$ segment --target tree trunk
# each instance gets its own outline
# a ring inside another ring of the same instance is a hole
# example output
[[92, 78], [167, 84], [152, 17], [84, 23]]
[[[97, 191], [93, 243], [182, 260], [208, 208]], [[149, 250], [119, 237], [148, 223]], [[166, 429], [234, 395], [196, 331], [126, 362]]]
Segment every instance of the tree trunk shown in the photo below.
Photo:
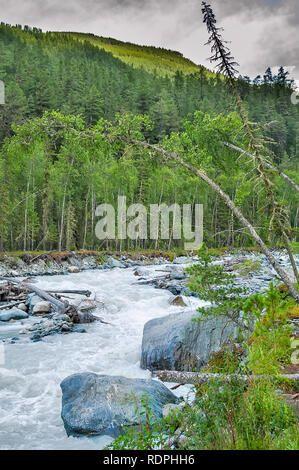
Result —
[[64, 187], [63, 199], [62, 204], [62, 209], [60, 225], [59, 241], [58, 246], [58, 251], [61, 251], [62, 249], [62, 245], [63, 231], [64, 225], [65, 209], [66, 193], [71, 170], [71, 169], [73, 165], [74, 159], [73, 157], [71, 164], [70, 163], [70, 168], [68, 172]]
[[[261, 380], [274, 379], [277, 377], [271, 376], [254, 376], [234, 374], [235, 375], [228, 375], [216, 373], [187, 372], [171, 371], [162, 371], [156, 371], [152, 372], [152, 377], [157, 378], [163, 382], [171, 383], [188, 384], [199, 385], [204, 384], [213, 379], [223, 379], [223, 381], [229, 381], [233, 378], [237, 378], [246, 382]], [[292, 380], [299, 381], [299, 374], [286, 374], [279, 376], [288, 380]]]
[[19, 288], [24, 290], [25, 291], [33, 292], [43, 299], [49, 302], [53, 305], [55, 309], [62, 313], [64, 313], [68, 310], [69, 304], [68, 302], [63, 302], [57, 299], [51, 295], [32, 284], [26, 283], [21, 282], [14, 279], [13, 280], [8, 278], [0, 278], [2, 280], [8, 280], [9, 282], [17, 284]]
[[83, 250], [85, 250], [86, 238], [87, 234], [88, 216], [88, 205], [90, 189], [90, 187], [89, 185], [85, 203], [85, 222], [84, 227], [83, 244]]
[[30, 172], [27, 181], [26, 198], [25, 207], [24, 226], [24, 232], [23, 249], [25, 253], [27, 250], [27, 240], [28, 222], [28, 204], [29, 190], [30, 186], [31, 172], [32, 168], [30, 168]]

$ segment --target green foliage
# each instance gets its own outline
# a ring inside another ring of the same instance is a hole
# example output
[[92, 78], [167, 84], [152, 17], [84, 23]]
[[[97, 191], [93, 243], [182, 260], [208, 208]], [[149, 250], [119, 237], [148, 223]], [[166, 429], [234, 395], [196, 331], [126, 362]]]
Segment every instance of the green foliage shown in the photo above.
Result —
[[[75, 33], [61, 33], [64, 37], [73, 39], [90, 44], [111, 53], [117, 58], [127, 64], [131, 65], [135, 68], [142, 68], [150, 72], [163, 76], [173, 76], [177, 71], [185, 74], [200, 73], [202, 69], [207, 75], [214, 76], [214, 74], [203, 67], [195, 64], [190, 60], [184, 57], [180, 52], [149, 46], [142, 46], [109, 38], [99, 37], [91, 34]], [[51, 33], [52, 36], [57, 37], [57, 33]]]
[[247, 276], [250, 274], [260, 271], [261, 267], [261, 263], [257, 260], [247, 260], [247, 261], [237, 264], [234, 268], [238, 273], [239, 275], [243, 276]]
[[[149, 208], [150, 204], [162, 202], [171, 206], [174, 201], [182, 206], [187, 203], [193, 204], [205, 203], [207, 210], [214, 210], [215, 194], [200, 181], [182, 168], [172, 165], [161, 165], [162, 160], [146, 148], [136, 148], [112, 136], [121, 136], [129, 139], [144, 140], [145, 134], [153, 130], [153, 123], [148, 115], [116, 114], [114, 122], [100, 118], [94, 127], [89, 128], [82, 116], [66, 116], [56, 111], [50, 112], [46, 111], [42, 117], [35, 118], [23, 125], [13, 126], [14, 136], [5, 142], [0, 157], [1, 166], [6, 172], [5, 184], [2, 189], [8, 199], [6, 210], [9, 215], [5, 227], [7, 233], [13, 231], [14, 237], [6, 237], [3, 248], [11, 251], [41, 249], [63, 249], [72, 244], [74, 249], [102, 249], [101, 245], [94, 237], [95, 220], [92, 212], [98, 203], [110, 203], [117, 209], [117, 195], [127, 196], [127, 206], [138, 201]], [[212, 135], [219, 127], [222, 135], [233, 132], [233, 128], [238, 129], [239, 123], [232, 115], [222, 119], [197, 113], [185, 123], [186, 132], [172, 134], [171, 138], [165, 140], [165, 145], [180, 152], [185, 149], [191, 160], [195, 159], [213, 173], [211, 158]], [[172, 249], [182, 249], [182, 240], [158, 240], [158, 244], [151, 240], [139, 241], [137, 246], [143, 249], [149, 248]], [[122, 249], [135, 249], [136, 245], [129, 241], [117, 241], [108, 243], [106, 248]], [[207, 140], [198, 157], [196, 153], [196, 139]], [[205, 231], [209, 234], [214, 228], [214, 221], [205, 218]], [[226, 226], [228, 211], [224, 209], [222, 220], [218, 219], [218, 225]], [[231, 156], [226, 152], [229, 174], [232, 166]], [[224, 177], [223, 171], [219, 176], [222, 184]], [[71, 201], [72, 211], [68, 210]]]
[[139, 399], [133, 395], [129, 398], [136, 406], [136, 419], [139, 424], [135, 427], [133, 426], [129, 428], [109, 445], [106, 449], [117, 450], [166, 450], [171, 449], [171, 439], [176, 429], [179, 425], [179, 415], [175, 413], [170, 413], [167, 417], [160, 420], [155, 415], [152, 410], [150, 399], [145, 395]]
[[217, 264], [212, 264], [212, 258], [209, 254], [205, 244], [198, 252], [198, 255], [200, 263], [192, 266], [186, 270], [190, 277], [188, 286], [191, 290], [196, 292], [201, 299], [210, 302], [211, 306], [202, 307], [198, 309], [200, 316], [196, 321], [200, 321], [205, 317], [211, 315], [223, 315], [228, 317], [233, 321], [244, 328], [250, 329], [250, 322], [252, 319], [252, 310], [248, 308], [244, 310], [244, 306], [247, 304], [246, 295], [248, 291], [246, 287], [239, 287], [235, 285], [235, 280], [236, 276], [224, 271], [224, 267]]
[[278, 325], [269, 330], [264, 325], [259, 322], [256, 326], [249, 348], [248, 363], [248, 368], [254, 373], [258, 375], [275, 375], [281, 373], [282, 365], [289, 363], [290, 361], [291, 346], [290, 339], [292, 328], [286, 325]]
[[249, 340], [248, 368], [257, 375], [278, 375], [281, 371], [282, 365], [289, 363], [291, 354], [291, 341], [292, 327], [287, 324], [287, 313], [290, 306], [295, 301], [283, 299], [281, 292], [271, 283], [265, 295], [257, 294], [249, 298], [246, 306], [249, 310], [254, 312], [258, 320], [255, 325], [255, 329]]
[[213, 373], [229, 374], [244, 373], [243, 358], [246, 352], [241, 346], [237, 346], [234, 344], [228, 344], [223, 346], [219, 351], [213, 353], [210, 359], [208, 365], [204, 369], [206, 372]]
[[[233, 100], [222, 77], [193, 64], [176, 52], [124, 43], [110, 39], [75, 33], [43, 33], [37, 29], [23, 28], [0, 24], [0, 78], [6, 85], [6, 105], [0, 107], [0, 142], [4, 143], [0, 157], [0, 165], [6, 173], [1, 188], [2, 209], [1, 250], [46, 249], [65, 248], [68, 237], [64, 237], [59, 248], [60, 232], [66, 228], [67, 218], [62, 217], [63, 207], [68, 208], [71, 197], [75, 216], [72, 239], [73, 248], [97, 249], [92, 211], [96, 202], [115, 202], [120, 190], [130, 202], [153, 203], [205, 204], [204, 228], [205, 240], [210, 247], [237, 247], [252, 244], [252, 239], [217, 196], [193, 175], [171, 163], [167, 164], [153, 152], [105, 139], [101, 133], [108, 132], [148, 140], [153, 143], [162, 140], [166, 149], [174, 150], [188, 162], [205, 171], [231, 198], [264, 239], [268, 238], [270, 222], [266, 207], [268, 198], [255, 187], [251, 163], [237, 158], [235, 152], [221, 145], [220, 141], [230, 141], [246, 149], [247, 143], [239, 117], [233, 112]], [[299, 184], [297, 166], [298, 107], [291, 105], [290, 98], [291, 89], [284, 73], [280, 70], [280, 76], [269, 81], [269, 73], [258, 84], [250, 85], [245, 79], [237, 81], [251, 121], [259, 122], [265, 138], [270, 137], [274, 161]], [[298, 196], [277, 176], [278, 200], [287, 199], [290, 203], [292, 237], [296, 239]], [[158, 244], [137, 240], [138, 248], [182, 249], [182, 242], [158, 240]], [[67, 169], [72, 160], [68, 158], [72, 152], [76, 156], [69, 174]], [[121, 241], [108, 244], [107, 248], [119, 249]], [[35, 167], [35, 154], [40, 153], [40, 163]], [[135, 245], [126, 240], [125, 248], [134, 249]]]
[[278, 396], [271, 384], [263, 381], [249, 384], [248, 388], [241, 382], [232, 376], [230, 381], [226, 383], [214, 380], [199, 388], [195, 402], [191, 408], [186, 410], [184, 417], [186, 439], [182, 447], [191, 450], [195, 449], [202, 450], [297, 450], [299, 443], [299, 437], [298, 422], [293, 413], [287, 406], [284, 400]]

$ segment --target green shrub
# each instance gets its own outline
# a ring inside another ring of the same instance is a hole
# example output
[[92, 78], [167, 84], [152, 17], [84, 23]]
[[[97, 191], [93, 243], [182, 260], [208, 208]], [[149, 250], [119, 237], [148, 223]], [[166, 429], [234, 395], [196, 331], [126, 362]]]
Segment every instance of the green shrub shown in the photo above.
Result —
[[145, 395], [140, 399], [133, 395], [131, 395], [131, 400], [133, 400], [136, 406], [135, 412], [138, 423], [138, 426], [132, 426], [125, 429], [123, 433], [108, 446], [107, 449], [112, 450], [152, 450], [154, 449], [167, 450], [171, 449], [171, 439], [181, 420], [180, 413], [170, 413], [170, 415], [160, 420], [156, 417], [151, 408], [151, 404], [149, 398]]
[[292, 410], [288, 408], [286, 403], [274, 390], [273, 385], [264, 381], [250, 383], [248, 387], [242, 382], [232, 376], [231, 381], [226, 383], [216, 380], [210, 381], [207, 385], [200, 387], [194, 405], [185, 414], [184, 419], [186, 439], [182, 447], [186, 449], [211, 450], [280, 450], [284, 449], [295, 450], [299, 448], [299, 437], [298, 422]]

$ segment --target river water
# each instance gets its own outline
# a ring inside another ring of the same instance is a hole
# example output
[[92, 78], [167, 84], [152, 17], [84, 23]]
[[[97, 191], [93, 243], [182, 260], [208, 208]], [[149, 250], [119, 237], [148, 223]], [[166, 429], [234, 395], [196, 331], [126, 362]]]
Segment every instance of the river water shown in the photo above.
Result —
[[[171, 296], [170, 292], [149, 286], [137, 286], [133, 269], [117, 269], [110, 270], [96, 270], [64, 276], [44, 276], [37, 279], [39, 287], [49, 289], [89, 289], [97, 294], [97, 299], [104, 302], [105, 308], [98, 313], [109, 325], [98, 322], [84, 326], [88, 333], [59, 334], [47, 337], [39, 342], [23, 342], [12, 344], [5, 344], [0, 354], [0, 449], [100, 449], [112, 440], [108, 437], [76, 438], [67, 436], [60, 416], [61, 410], [61, 397], [60, 382], [66, 377], [74, 373], [89, 371], [100, 374], [119, 375], [131, 378], [150, 378], [150, 372], [140, 369], [140, 358], [143, 326], [150, 319], [180, 311], [180, 308], [171, 306], [168, 301]], [[0, 339], [11, 335], [24, 328], [21, 322], [0, 325]], [[183, 298], [190, 309], [205, 303], [193, 298]], [[149, 266], [141, 269], [151, 271], [164, 268]], [[175, 392], [179, 395], [186, 394], [186, 388], [180, 388]]]

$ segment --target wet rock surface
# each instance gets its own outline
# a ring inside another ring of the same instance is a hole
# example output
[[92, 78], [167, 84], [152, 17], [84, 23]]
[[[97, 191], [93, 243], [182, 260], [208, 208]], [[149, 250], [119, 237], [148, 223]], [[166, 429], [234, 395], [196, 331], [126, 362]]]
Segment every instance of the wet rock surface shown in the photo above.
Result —
[[[69, 376], [61, 382], [62, 396], [62, 411], [61, 415], [68, 435], [108, 435], [114, 437], [118, 436], [126, 427], [138, 425], [139, 421], [136, 412], [136, 400], [140, 405], [140, 399], [146, 396], [150, 402], [152, 411], [157, 418], [161, 419], [163, 415], [163, 406], [170, 403], [178, 403], [178, 398], [163, 384], [154, 380], [138, 379], [130, 379], [123, 377], [112, 377], [105, 375], [99, 375], [91, 373], [82, 373]], [[141, 419], [145, 419], [142, 414]]]
[[34, 342], [39, 341], [44, 337], [59, 333], [67, 333], [71, 332], [74, 326], [69, 317], [67, 318], [58, 318], [54, 316], [52, 318], [46, 319], [41, 319], [40, 321], [36, 322], [32, 325], [20, 331], [19, 335], [26, 335], [30, 340]]
[[182, 312], [173, 314], [164, 317], [151, 320], [145, 324], [142, 343], [141, 368], [152, 370], [165, 370], [192, 371], [201, 367], [207, 364], [213, 352], [218, 351], [224, 343], [230, 340], [237, 340], [238, 334], [238, 328], [225, 317], [209, 317], [197, 322], [192, 321], [200, 315], [193, 311]]
[[52, 308], [51, 305], [51, 303], [46, 301], [39, 301], [41, 302], [37, 302], [34, 306], [32, 312], [33, 315], [50, 313]]
[[5, 310], [0, 312], [0, 321], [5, 322], [7, 322], [13, 320], [20, 320], [28, 318], [28, 314], [22, 310], [18, 308], [11, 308], [13, 309]]

